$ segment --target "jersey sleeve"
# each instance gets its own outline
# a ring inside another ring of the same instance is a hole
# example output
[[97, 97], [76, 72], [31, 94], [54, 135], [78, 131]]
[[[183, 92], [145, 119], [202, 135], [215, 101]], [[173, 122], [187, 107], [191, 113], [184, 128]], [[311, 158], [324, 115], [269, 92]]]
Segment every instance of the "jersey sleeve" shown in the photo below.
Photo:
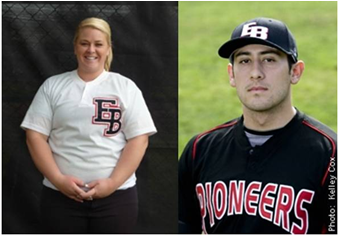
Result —
[[130, 139], [137, 136], [145, 134], [152, 135], [156, 133], [157, 131], [148, 108], [144, 99], [141, 91], [135, 86], [128, 91], [127, 102], [126, 110], [123, 118], [124, 122], [123, 131], [127, 139]]
[[36, 131], [45, 135], [49, 137], [52, 127], [52, 122], [53, 114], [48, 87], [48, 81], [45, 81], [41, 86], [35, 96], [28, 110], [20, 127], [24, 129], [30, 129]]
[[194, 161], [192, 157], [192, 153], [193, 143], [195, 139], [194, 137], [187, 145], [182, 154], [179, 160], [178, 170], [179, 202], [179, 219], [178, 225], [179, 233], [182, 234], [186, 233], [191, 234], [201, 234], [202, 230], [199, 202], [196, 196], [195, 189], [195, 185], [193, 176], [194, 166]]

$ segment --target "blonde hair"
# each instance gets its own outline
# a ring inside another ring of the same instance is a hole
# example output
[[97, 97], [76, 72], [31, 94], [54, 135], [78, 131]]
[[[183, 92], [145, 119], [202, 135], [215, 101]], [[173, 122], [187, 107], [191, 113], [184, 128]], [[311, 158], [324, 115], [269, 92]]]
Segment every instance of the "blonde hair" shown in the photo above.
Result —
[[105, 34], [106, 36], [107, 42], [110, 47], [109, 53], [106, 59], [104, 67], [106, 71], [109, 71], [113, 58], [113, 51], [111, 39], [111, 30], [109, 24], [104, 20], [99, 18], [91, 17], [93, 18], [88, 18], [81, 21], [76, 30], [75, 35], [73, 40], [73, 44], [75, 45], [78, 39], [81, 30], [84, 28], [88, 27], [93, 28], [99, 30]]

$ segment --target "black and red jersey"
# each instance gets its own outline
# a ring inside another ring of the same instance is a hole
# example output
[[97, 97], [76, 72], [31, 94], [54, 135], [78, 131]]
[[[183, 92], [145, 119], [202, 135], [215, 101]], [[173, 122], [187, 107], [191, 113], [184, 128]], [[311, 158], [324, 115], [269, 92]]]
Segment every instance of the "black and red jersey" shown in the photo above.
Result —
[[[189, 142], [181, 156], [179, 163], [179, 233], [231, 233], [269, 233], [276, 234], [291, 233], [295, 234], [316, 233], [336, 233], [336, 188], [337, 183], [336, 166], [336, 134], [329, 128], [309, 116], [297, 111], [295, 117], [283, 128], [277, 132], [261, 146], [252, 147], [244, 131], [243, 117], [230, 121], [211, 130], [196, 136]], [[332, 212], [335, 216], [331, 218]]]

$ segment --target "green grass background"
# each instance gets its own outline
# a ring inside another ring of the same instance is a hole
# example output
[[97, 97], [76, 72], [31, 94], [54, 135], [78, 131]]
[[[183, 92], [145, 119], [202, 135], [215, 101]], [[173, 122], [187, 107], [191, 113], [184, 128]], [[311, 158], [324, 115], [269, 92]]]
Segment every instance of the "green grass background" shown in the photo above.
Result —
[[234, 27], [245, 21], [260, 16], [269, 17], [279, 19], [286, 23], [296, 38], [300, 59], [304, 61], [306, 65], [301, 81], [293, 87], [293, 104], [300, 110], [326, 124], [336, 131], [337, 127], [337, 2], [233, 2], [179, 2], [179, 149], [179, 157], [186, 144], [192, 136], [221, 124], [242, 114], [241, 105], [234, 89], [228, 83], [227, 67], [228, 61], [219, 57], [217, 51], [222, 44], [229, 39]]

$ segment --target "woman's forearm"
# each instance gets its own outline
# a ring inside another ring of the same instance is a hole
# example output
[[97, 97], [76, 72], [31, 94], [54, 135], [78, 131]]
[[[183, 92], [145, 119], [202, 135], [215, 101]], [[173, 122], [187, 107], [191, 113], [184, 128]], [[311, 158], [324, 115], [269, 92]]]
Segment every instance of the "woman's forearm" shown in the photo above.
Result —
[[114, 192], [117, 189], [136, 171], [140, 164], [141, 160], [142, 160], [148, 145], [148, 135], [141, 135], [136, 137], [129, 140], [128, 141], [115, 168], [110, 177], [112, 184], [112, 188]]
[[26, 130], [26, 140], [28, 147], [29, 151], [34, 162], [39, 171], [53, 184], [60, 178], [62, 174], [59, 169], [55, 162], [49, 145], [47, 141], [48, 137], [42, 134], [32, 130]]
[[73, 176], [65, 175], [60, 171], [53, 157], [52, 152], [48, 143], [47, 140], [48, 137], [40, 133], [30, 130], [26, 131], [27, 140], [27, 144], [31, 155], [34, 162], [36, 166], [43, 175], [61, 192], [65, 195], [72, 199], [79, 202], [83, 202], [83, 200], [79, 197], [85, 193], [81, 188], [84, 184], [83, 181]]

